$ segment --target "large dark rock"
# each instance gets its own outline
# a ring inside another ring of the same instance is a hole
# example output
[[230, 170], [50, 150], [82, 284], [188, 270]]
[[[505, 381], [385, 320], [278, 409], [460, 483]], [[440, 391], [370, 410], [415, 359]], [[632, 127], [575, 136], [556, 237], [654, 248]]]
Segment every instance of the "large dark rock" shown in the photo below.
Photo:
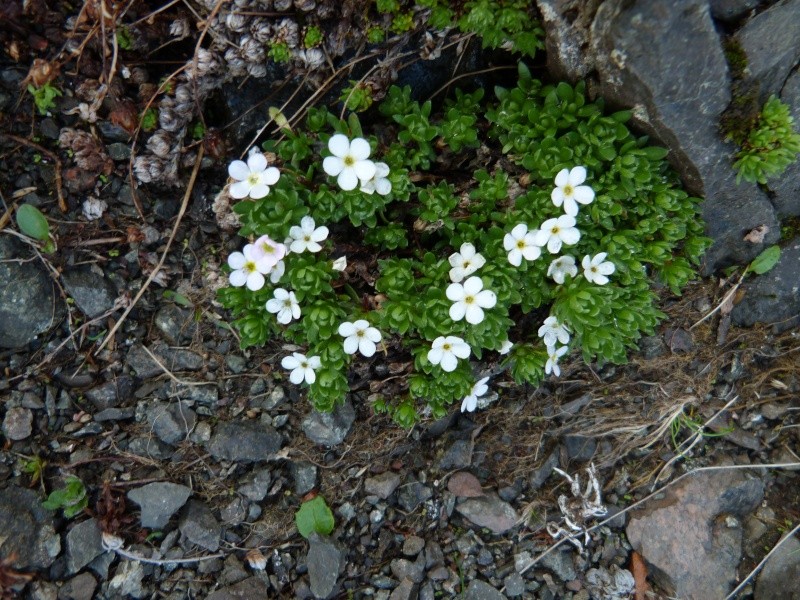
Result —
[[128, 497], [141, 507], [140, 518], [142, 528], [163, 529], [168, 524], [169, 520], [186, 502], [191, 494], [191, 490], [185, 486], [168, 482], [156, 482], [128, 491]]
[[26, 345], [35, 339], [38, 335], [47, 331], [60, 321], [64, 312], [64, 306], [54, 283], [40, 262], [16, 240], [3, 234], [0, 238], [0, 348], [18, 348]]
[[344, 440], [355, 419], [355, 411], [349, 400], [338, 406], [330, 413], [313, 410], [303, 421], [302, 426], [307, 437], [316, 444], [326, 446], [336, 446]]
[[[790, 216], [800, 216], [800, 160], [796, 160], [779, 176], [767, 180], [767, 186], [772, 193], [772, 201], [778, 214], [783, 217]], [[790, 107], [790, 113], [794, 120], [794, 126], [796, 131], [800, 130], [800, 67], [787, 78], [780, 95], [781, 100]]]
[[60, 537], [55, 534], [52, 522], [54, 513], [43, 508], [37, 492], [11, 485], [0, 490], [0, 555], [4, 557], [17, 555], [13, 565], [22, 571], [46, 569], [52, 564], [61, 549]]
[[102, 533], [98, 521], [93, 518], [77, 524], [66, 535], [67, 562], [68, 572], [72, 574], [76, 573], [104, 552], [101, 539]]
[[[672, 0], [610, 0], [600, 3], [577, 3], [566, 0], [537, 0], [547, 26], [548, 65], [560, 77], [573, 81], [591, 76], [597, 79], [592, 91], [616, 106], [633, 110], [632, 125], [648, 133], [671, 150], [669, 159], [690, 192], [705, 197], [702, 208], [708, 234], [715, 242], [704, 258], [704, 270], [709, 273], [733, 263], [746, 263], [779, 238], [780, 233], [775, 211], [766, 194], [754, 184], [735, 184], [736, 174], [732, 166], [735, 146], [721, 139], [718, 128], [719, 118], [731, 101], [731, 81], [720, 37], [712, 20], [707, 0], [685, 0], [678, 8]], [[753, 244], [744, 240], [747, 232], [766, 224], [768, 231], [763, 243]]]
[[271, 458], [280, 449], [282, 442], [282, 436], [271, 426], [247, 422], [227, 422], [218, 425], [208, 445], [208, 452], [217, 459], [243, 463], [265, 461]]
[[[789, 539], [785, 539], [775, 554], [770, 558], [757, 578], [754, 596], [755, 600], [800, 600], [800, 590], [796, 585], [800, 580], [800, 541], [793, 536]], [[790, 583], [795, 581], [795, 587]]]
[[117, 297], [116, 289], [103, 275], [89, 268], [76, 268], [62, 273], [62, 280], [66, 291], [74, 300], [79, 309], [90, 318], [96, 318], [112, 308]]
[[759, 6], [763, 0], [709, 0], [711, 13], [714, 19], [725, 22], [735, 21], [745, 16], [751, 11]]
[[754, 277], [743, 285], [744, 297], [734, 308], [731, 314], [734, 323], [741, 326], [749, 326], [758, 322], [778, 325], [779, 329], [784, 330], [800, 323], [800, 236], [782, 249], [781, 256], [776, 266], [765, 274]]
[[344, 566], [345, 554], [338, 544], [331, 538], [327, 536], [323, 536], [314, 532], [309, 535], [309, 547], [306, 562], [309, 574], [311, 591], [316, 598], [327, 598], [334, 592], [340, 571]]

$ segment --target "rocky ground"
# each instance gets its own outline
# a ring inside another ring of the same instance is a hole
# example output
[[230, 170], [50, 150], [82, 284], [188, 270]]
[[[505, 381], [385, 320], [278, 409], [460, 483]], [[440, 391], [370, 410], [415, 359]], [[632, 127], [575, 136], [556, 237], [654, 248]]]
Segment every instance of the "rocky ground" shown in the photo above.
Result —
[[[221, 169], [206, 169], [189, 185], [191, 161], [179, 172], [183, 188], [138, 185], [131, 166], [138, 149], [113, 108], [90, 125], [78, 121], [79, 96], [67, 94], [43, 117], [19, 91], [31, 65], [21, 60], [0, 69], [3, 126], [0, 141], [0, 414], [4, 444], [0, 456], [0, 587], [4, 596], [41, 600], [105, 598], [231, 598], [536, 599], [724, 598], [742, 581], [739, 598], [793, 598], [800, 578], [800, 543], [794, 533], [800, 520], [799, 340], [791, 319], [770, 327], [752, 323], [791, 305], [791, 299], [775, 307], [774, 296], [791, 292], [800, 244], [785, 242], [782, 262], [770, 278], [748, 278], [735, 290], [741, 271], [696, 282], [679, 298], [662, 291], [661, 309], [669, 315], [655, 336], [644, 339], [628, 365], [598, 367], [577, 361], [564, 365], [562, 376], [533, 390], [504, 382], [498, 398], [486, 410], [424, 423], [407, 432], [371, 410], [365, 388], [331, 415], [316, 413], [278, 371], [276, 346], [242, 351], [213, 295], [222, 260], [241, 243], [218, 225], [211, 205], [225, 177]], [[12, 209], [25, 201], [47, 214], [59, 248], [48, 255], [17, 233]], [[300, 537], [293, 520], [300, 504], [319, 493], [334, 511], [335, 528], [331, 536]], [[74, 476], [86, 487], [64, 511], [41, 507], [48, 494], [67, 485]], [[238, 148], [239, 134], [226, 131], [214, 143]], [[751, 580], [746, 576], [769, 554], [764, 568]], [[36, 48], [30, 34], [15, 41]], [[73, 91], [81, 86], [80, 74], [69, 80]], [[599, 495], [590, 487], [594, 465]]]

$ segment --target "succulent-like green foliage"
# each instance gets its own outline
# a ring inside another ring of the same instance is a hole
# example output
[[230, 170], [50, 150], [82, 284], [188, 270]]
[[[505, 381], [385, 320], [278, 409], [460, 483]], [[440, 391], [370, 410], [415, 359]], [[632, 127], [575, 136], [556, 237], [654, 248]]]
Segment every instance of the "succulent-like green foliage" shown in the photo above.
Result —
[[[470, 346], [472, 360], [505, 364], [517, 382], [536, 385], [543, 379], [548, 353], [536, 332], [547, 316], [554, 316], [571, 330], [570, 349], [579, 350], [586, 361], [625, 362], [627, 352], [662, 319], [651, 285], [657, 280], [677, 293], [694, 274], [694, 268], [709, 243], [698, 216], [697, 199], [687, 196], [665, 161], [666, 149], [649, 146], [647, 138], [635, 136], [627, 127], [628, 112], [606, 114], [602, 101], [588, 102], [582, 85], [543, 85], [521, 64], [516, 88], [496, 90], [497, 99], [485, 103], [481, 92], [457, 93], [437, 115], [430, 103], [412, 100], [410, 88], [391, 88], [378, 109], [386, 118], [379, 137], [368, 136], [374, 160], [387, 163], [392, 190], [388, 195], [341, 190], [322, 170], [321, 157], [332, 134], [365, 135], [355, 117], [343, 122], [323, 109], [311, 110], [304, 129], [286, 130], [282, 140], [265, 145], [282, 162], [282, 176], [265, 198], [237, 203], [244, 237], [263, 235], [282, 241], [305, 214], [331, 230], [322, 253], [288, 254], [283, 279], [254, 292], [242, 287], [220, 290], [220, 301], [233, 312], [243, 347], [278, 339], [300, 347], [309, 356], [319, 356], [322, 365], [308, 389], [308, 398], [318, 409], [329, 410], [349, 393], [348, 364], [365, 358], [345, 353], [338, 326], [362, 318], [382, 333], [383, 340], [372, 360], [397, 369], [390, 388], [373, 385], [374, 407], [389, 413], [403, 426], [413, 424], [422, 408], [437, 417], [468, 394], [477, 380], [467, 359], [448, 372], [427, 358], [432, 342], [440, 336], [458, 336]], [[503, 240], [516, 225], [526, 223], [531, 231], [565, 212], [551, 200], [556, 173], [582, 165], [596, 197], [575, 216], [581, 239], [560, 251], [578, 260], [605, 252], [616, 269], [606, 285], [597, 285], [581, 273], [558, 284], [547, 272], [555, 255], [543, 247], [541, 257], [513, 266]], [[475, 274], [497, 299], [477, 325], [451, 318], [452, 301], [444, 293], [450, 281], [448, 257], [466, 243], [472, 244], [486, 261]], [[295, 292], [303, 317], [283, 326], [264, 307], [278, 286]], [[347, 272], [334, 271], [332, 258], [347, 256]], [[498, 354], [508, 338], [515, 344], [509, 355]]]
[[751, 130], [739, 141], [741, 148], [733, 165], [737, 170], [737, 184], [742, 180], [766, 184], [768, 178], [780, 175], [791, 164], [795, 161], [800, 150], [800, 135], [794, 128], [794, 123], [788, 106], [773, 95], [764, 105], [759, 117]]

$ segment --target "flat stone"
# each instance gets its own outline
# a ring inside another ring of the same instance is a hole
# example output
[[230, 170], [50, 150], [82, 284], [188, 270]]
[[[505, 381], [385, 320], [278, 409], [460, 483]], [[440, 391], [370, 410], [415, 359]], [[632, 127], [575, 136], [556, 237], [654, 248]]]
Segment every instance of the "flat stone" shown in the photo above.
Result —
[[555, 447], [550, 453], [542, 464], [534, 470], [531, 479], [530, 485], [533, 490], [540, 489], [553, 472], [553, 469], [559, 465], [560, 447]]
[[105, 551], [102, 545], [101, 530], [99, 524], [95, 518], [77, 524], [67, 533], [66, 538], [67, 569], [70, 574], [76, 573]]
[[317, 483], [317, 466], [307, 461], [293, 461], [289, 463], [289, 470], [294, 482], [294, 493], [301, 496], [313, 490]]
[[109, 408], [94, 414], [93, 417], [94, 421], [99, 422], [126, 420], [133, 419], [135, 416], [135, 410], [132, 408]]
[[141, 507], [140, 518], [142, 527], [150, 529], [162, 529], [167, 526], [169, 520], [186, 502], [191, 495], [191, 489], [185, 486], [168, 482], [154, 482], [127, 492], [128, 498]]
[[734, 306], [731, 316], [734, 323], [740, 326], [751, 326], [758, 322], [769, 324], [782, 323], [781, 329], [797, 325], [797, 319], [800, 314], [800, 236], [782, 248], [780, 259], [773, 269], [764, 274], [751, 277], [739, 288], [745, 292], [742, 300]]
[[163, 460], [172, 456], [174, 449], [169, 445], [154, 437], [142, 437], [131, 439], [127, 446], [127, 451], [134, 455], [152, 459]]
[[590, 593], [592, 598], [601, 598], [604, 600], [629, 600], [633, 595], [636, 585], [633, 575], [625, 569], [621, 569], [616, 565], [612, 565], [610, 569], [603, 567], [590, 569], [586, 572], [585, 581], [586, 588]]
[[663, 499], [646, 503], [643, 509], [631, 512], [626, 532], [632, 546], [651, 566], [650, 573], [669, 595], [685, 598], [722, 598], [728, 594], [736, 580], [738, 566], [742, 552], [741, 543], [742, 531], [740, 526], [728, 522], [724, 515], [732, 515], [742, 520], [759, 505], [763, 496], [764, 485], [760, 479], [751, 478], [739, 471], [716, 471], [699, 473], [688, 477], [665, 491]]
[[207, 596], [206, 600], [263, 600], [270, 597], [269, 586], [258, 577], [254, 576], [243, 580], [233, 585], [222, 588], [213, 592]]
[[494, 494], [488, 494], [482, 497], [465, 499], [456, 505], [456, 511], [477, 526], [486, 528], [498, 535], [504, 533], [516, 526], [519, 516], [513, 508]]
[[[783, 217], [800, 216], [800, 161], [795, 160], [781, 175], [768, 179], [767, 186], [772, 194], [772, 201], [778, 214]], [[789, 77], [783, 87], [780, 97], [781, 101], [790, 106], [790, 113], [794, 120], [795, 130], [800, 122], [800, 69], [796, 69]]]
[[154, 402], [147, 408], [147, 418], [153, 432], [162, 441], [168, 444], [175, 445], [187, 439], [195, 425], [197, 418], [195, 412], [184, 402]]
[[74, 299], [77, 306], [87, 317], [92, 318], [98, 317], [108, 311], [113, 307], [118, 294], [112, 283], [101, 274], [90, 268], [76, 268], [62, 272], [62, 281], [66, 292]]
[[364, 482], [364, 490], [367, 495], [374, 495], [385, 500], [395, 491], [400, 484], [401, 480], [400, 475], [392, 471], [387, 471], [372, 477], [367, 478]]
[[404, 540], [402, 551], [405, 556], [413, 557], [418, 555], [423, 549], [425, 545], [425, 540], [419, 536], [411, 535]]
[[552, 552], [542, 557], [538, 564], [549, 570], [560, 579], [564, 582], [568, 582], [576, 579], [577, 575], [574, 564], [573, 558], [573, 554], [571, 550], [563, 551], [558, 551]]
[[432, 497], [434, 492], [427, 486], [418, 481], [412, 479], [401, 486], [397, 494], [397, 501], [400, 507], [404, 509], [407, 513], [414, 510], [420, 505]]
[[[0, 348], [20, 348], [30, 343], [39, 335], [49, 330], [63, 318], [64, 306], [53, 281], [40, 264], [19, 242], [3, 234], [0, 238]], [[12, 262], [17, 258], [24, 262]]]
[[121, 376], [84, 392], [84, 394], [98, 410], [103, 410], [108, 408], [115, 407], [131, 398], [134, 387], [134, 382], [132, 378], [127, 376]]
[[88, 573], [81, 573], [66, 582], [58, 591], [58, 600], [92, 600], [97, 584], [96, 580]]
[[282, 443], [282, 437], [275, 429], [270, 426], [253, 422], [223, 422], [217, 426], [207, 447], [209, 453], [217, 459], [243, 463], [256, 462], [268, 460], [280, 450]]
[[118, 568], [116, 573], [109, 583], [109, 587], [117, 593], [121, 598], [133, 598], [138, 599], [147, 596], [147, 591], [143, 583], [143, 579], [145, 574], [143, 564], [138, 561], [123, 561]]
[[[794, 536], [790, 539], [784, 540], [780, 547], [769, 559], [757, 578], [754, 597], [755, 600], [796, 600], [800, 599], [800, 590], [796, 585], [800, 580], [800, 541]], [[795, 585], [790, 584], [794, 581]]]
[[470, 583], [464, 596], [464, 600], [505, 600], [505, 596], [496, 589], [487, 583], [476, 579], [473, 579]]
[[179, 530], [189, 541], [210, 551], [215, 552], [219, 549], [221, 527], [206, 504], [198, 500], [189, 500], [179, 520]]
[[517, 573], [512, 573], [505, 578], [503, 582], [505, 588], [505, 592], [508, 597], [513, 597], [522, 596], [525, 592], [525, 582], [522, 576]]
[[309, 537], [309, 550], [305, 560], [309, 574], [311, 591], [316, 598], [327, 598], [334, 592], [340, 571], [344, 565], [345, 555], [339, 546], [329, 536], [323, 536], [313, 532]]
[[470, 440], [457, 439], [447, 449], [437, 463], [436, 466], [439, 470], [447, 470], [464, 468], [470, 466], [472, 462], [473, 442]]
[[269, 469], [256, 469], [239, 480], [238, 491], [251, 501], [256, 502], [261, 502], [266, 496], [270, 488], [271, 480], [271, 474]]
[[568, 434], [563, 436], [562, 440], [568, 456], [570, 460], [585, 462], [591, 460], [595, 453], [597, 446], [597, 442], [595, 438], [574, 434]]
[[422, 583], [425, 572], [425, 557], [421, 555], [414, 561], [402, 558], [392, 560], [390, 564], [391, 572], [398, 580], [402, 581], [408, 579], [416, 583]]
[[389, 600], [416, 600], [419, 596], [419, 585], [408, 579], [406, 579], [401, 581], [399, 585], [393, 590], [389, 597]]
[[712, 18], [725, 22], [735, 21], [747, 15], [747, 13], [756, 8], [762, 3], [762, 0], [709, 0]]
[[[203, 357], [196, 353], [188, 350], [176, 348], [170, 348], [162, 344], [155, 344], [150, 350], [164, 366], [172, 371], [195, 371], [201, 369], [204, 363]], [[132, 345], [127, 355], [126, 360], [128, 367], [134, 371], [137, 376], [142, 379], [147, 379], [165, 372], [148, 354], [140, 344]]]
[[0, 489], [0, 551], [0, 555], [7, 557], [13, 554], [17, 557], [13, 564], [19, 570], [40, 570], [49, 568], [61, 550], [61, 540], [54, 530], [52, 522], [54, 513], [43, 508], [38, 494], [32, 490], [20, 488], [12, 484]]
[[7, 410], [2, 425], [2, 430], [5, 437], [12, 441], [18, 441], [26, 439], [30, 436], [32, 432], [33, 414], [31, 410], [23, 407], [12, 407]]
[[324, 446], [336, 446], [344, 440], [355, 419], [355, 411], [349, 400], [338, 406], [330, 413], [321, 413], [314, 410], [304, 419], [302, 424], [303, 430], [307, 437], [316, 444]]
[[159, 309], [154, 318], [154, 323], [168, 343], [177, 345], [191, 340], [198, 331], [197, 323], [192, 312], [186, 309], [181, 308], [172, 304], [165, 304]]

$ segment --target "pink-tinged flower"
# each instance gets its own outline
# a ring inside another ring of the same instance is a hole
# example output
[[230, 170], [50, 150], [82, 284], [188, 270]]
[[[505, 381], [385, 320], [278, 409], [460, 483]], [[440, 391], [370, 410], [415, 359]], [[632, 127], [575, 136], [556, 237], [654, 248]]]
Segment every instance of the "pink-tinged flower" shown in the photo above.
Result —
[[427, 359], [431, 364], [440, 365], [443, 370], [447, 372], [451, 372], [456, 369], [459, 358], [464, 359], [468, 358], [471, 352], [470, 346], [461, 338], [454, 336], [440, 336], [433, 341], [432, 346], [427, 355]]
[[329, 139], [328, 148], [332, 155], [323, 159], [323, 169], [329, 176], [336, 176], [338, 185], [345, 191], [353, 190], [361, 184], [372, 180], [376, 173], [376, 164], [368, 158], [371, 151], [369, 143], [365, 138], [354, 138], [351, 142], [344, 134], [335, 134]]
[[253, 253], [261, 263], [268, 265], [270, 270], [277, 265], [280, 260], [284, 258], [287, 253], [287, 249], [285, 245], [274, 241], [268, 235], [263, 235], [256, 240], [253, 245], [254, 247]]
[[240, 160], [235, 160], [229, 165], [228, 172], [231, 178], [237, 180], [230, 188], [230, 195], [236, 199], [242, 199], [248, 197], [259, 199], [265, 197], [270, 191], [269, 185], [274, 185], [281, 175], [277, 168], [269, 166], [265, 157], [261, 152], [250, 153], [246, 163]]
[[580, 231], [575, 227], [576, 221], [574, 217], [567, 215], [563, 215], [559, 217], [546, 220], [541, 226], [540, 230], [535, 233], [534, 240], [537, 245], [542, 246], [547, 245], [547, 249], [551, 254], [555, 254], [559, 252], [563, 244], [572, 245], [577, 243], [580, 239]]
[[574, 217], [578, 214], [578, 203], [587, 205], [593, 201], [595, 194], [590, 186], [581, 185], [586, 179], [587, 173], [585, 168], [580, 165], [569, 170], [564, 168], [556, 175], [555, 182], [556, 187], [551, 194], [551, 198], [555, 206], [559, 207], [563, 204], [566, 215]]

